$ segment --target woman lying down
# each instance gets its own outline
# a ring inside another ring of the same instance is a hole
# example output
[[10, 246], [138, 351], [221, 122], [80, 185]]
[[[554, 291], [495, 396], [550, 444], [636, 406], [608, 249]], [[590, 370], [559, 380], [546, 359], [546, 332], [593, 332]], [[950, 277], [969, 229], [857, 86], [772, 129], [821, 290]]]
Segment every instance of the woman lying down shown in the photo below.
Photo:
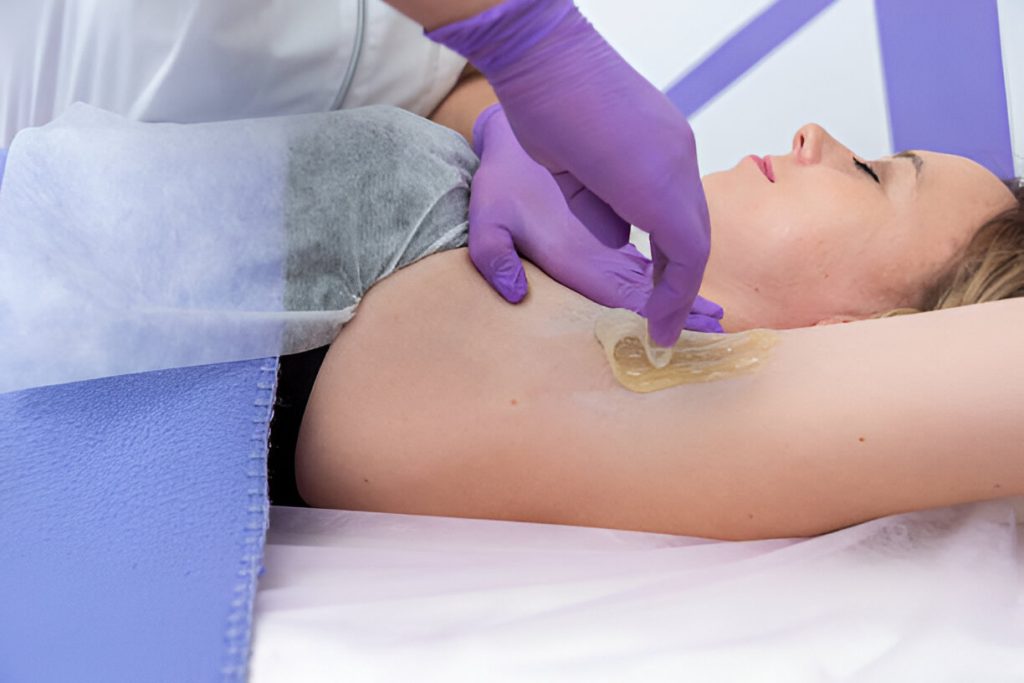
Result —
[[[711, 217], [712, 251], [700, 294], [724, 307], [723, 327], [729, 335], [760, 327], [778, 330], [772, 347], [750, 372], [643, 393], [631, 392], [616, 380], [594, 328], [607, 309], [560, 285], [527, 262], [528, 297], [510, 306], [478, 275], [462, 240], [448, 240], [429, 255], [373, 284], [331, 347], [281, 359], [280, 398], [271, 433], [271, 501], [290, 505], [288, 434], [295, 433], [294, 474], [302, 500], [315, 507], [591, 526], [739, 540], [821, 534], [870, 519], [917, 509], [1024, 494], [1024, 423], [1018, 417], [1024, 390], [1024, 364], [1018, 362], [1024, 302], [999, 301], [1024, 294], [1024, 195], [966, 158], [920, 150], [873, 161], [864, 160], [814, 124], [796, 130], [788, 155], [771, 157], [772, 178], [752, 159], [703, 178]], [[399, 117], [421, 137], [437, 126], [403, 113]], [[312, 385], [302, 418], [281, 407], [303, 402]], [[907, 308], [928, 313], [884, 317], [888, 312]], [[443, 234], [451, 225], [417, 228]]]

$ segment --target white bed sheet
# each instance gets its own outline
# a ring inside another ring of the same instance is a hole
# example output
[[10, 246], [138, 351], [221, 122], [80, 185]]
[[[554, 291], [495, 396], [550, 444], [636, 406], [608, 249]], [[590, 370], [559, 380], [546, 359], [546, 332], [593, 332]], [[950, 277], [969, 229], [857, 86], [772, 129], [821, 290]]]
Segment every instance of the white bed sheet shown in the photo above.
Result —
[[264, 573], [256, 599], [250, 682], [257, 683], [340, 681], [474, 681], [618, 681], [743, 681], [800, 683], [804, 681], [995, 682], [1024, 680], [1024, 533], [1024, 498], [1009, 498], [886, 517], [818, 537], [739, 542], [578, 527], [272, 506]]

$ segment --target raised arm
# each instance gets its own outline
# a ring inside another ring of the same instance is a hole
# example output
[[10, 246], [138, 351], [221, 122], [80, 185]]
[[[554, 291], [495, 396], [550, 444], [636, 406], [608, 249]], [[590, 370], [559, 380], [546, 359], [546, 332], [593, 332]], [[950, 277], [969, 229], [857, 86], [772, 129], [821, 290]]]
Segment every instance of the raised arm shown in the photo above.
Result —
[[[904, 511], [1024, 493], [1024, 364], [1019, 362], [1024, 301], [1011, 300], [910, 316], [784, 331], [772, 356], [752, 375], [640, 395], [623, 390], [614, 380], [592, 332], [596, 308], [528, 266], [532, 295], [519, 307], [507, 307], [474, 274], [464, 251], [434, 256], [376, 285], [328, 354], [303, 425], [298, 464], [301, 490], [311, 504], [324, 507], [584, 525], [738, 540], [813, 535]], [[486, 335], [466, 334], [469, 319]]]
[[875, 518], [905, 511], [1024, 494], [1024, 365], [1018, 361], [1024, 323], [1024, 300], [1010, 300], [911, 316], [784, 331], [775, 353], [760, 373], [739, 381], [701, 386], [699, 400], [684, 399], [681, 391], [648, 413], [648, 425], [665, 423], [685, 409], [685, 422], [648, 446], [666, 462], [675, 459], [672, 436], [698, 447], [673, 469], [680, 477], [697, 476], [687, 487], [700, 528], [715, 536], [738, 539], [817, 534]]

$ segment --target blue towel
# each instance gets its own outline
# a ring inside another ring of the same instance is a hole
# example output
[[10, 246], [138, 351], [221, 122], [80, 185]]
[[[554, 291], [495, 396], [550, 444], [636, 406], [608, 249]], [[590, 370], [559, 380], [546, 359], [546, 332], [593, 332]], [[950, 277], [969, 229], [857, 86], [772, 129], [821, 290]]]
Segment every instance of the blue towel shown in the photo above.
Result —
[[395, 107], [371, 107], [318, 114], [199, 124], [143, 124], [80, 103], [50, 125], [20, 132], [11, 145], [0, 204], [0, 330], [14, 331], [0, 356], [0, 392], [140, 372], [293, 354], [328, 345], [354, 313], [363, 293], [379, 279], [436, 251], [466, 245], [469, 185], [478, 160], [464, 139], [453, 131]]
[[0, 497], [0, 681], [47, 683], [74, 681], [102, 683], [244, 681], [249, 648], [251, 613], [269, 511], [266, 489], [266, 441], [277, 362], [269, 359], [143, 373], [0, 394], [0, 451], [3, 457]]
[[245, 681], [250, 644], [252, 607], [268, 521], [266, 458], [279, 355], [329, 343], [337, 332], [337, 309], [353, 309], [373, 282], [422, 257], [465, 244], [469, 181], [478, 161], [462, 138], [410, 113], [385, 108], [258, 121], [184, 126], [130, 123], [80, 106], [67, 121], [15, 138], [0, 195], [0, 604], [0, 682], [167, 682]]

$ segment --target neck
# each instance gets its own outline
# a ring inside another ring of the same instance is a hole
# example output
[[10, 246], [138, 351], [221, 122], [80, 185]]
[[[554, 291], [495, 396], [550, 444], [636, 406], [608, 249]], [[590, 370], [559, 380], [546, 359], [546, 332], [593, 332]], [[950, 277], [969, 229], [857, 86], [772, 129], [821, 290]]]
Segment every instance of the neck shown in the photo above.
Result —
[[701, 296], [718, 304], [725, 310], [721, 323], [724, 331], [728, 333], [739, 332], [760, 327], [768, 327], [759, 312], [765, 310], [764, 306], [759, 303], [760, 295], [757, 291], [749, 292], [745, 286], [738, 286], [716, 281], [705, 277], [699, 292]]

